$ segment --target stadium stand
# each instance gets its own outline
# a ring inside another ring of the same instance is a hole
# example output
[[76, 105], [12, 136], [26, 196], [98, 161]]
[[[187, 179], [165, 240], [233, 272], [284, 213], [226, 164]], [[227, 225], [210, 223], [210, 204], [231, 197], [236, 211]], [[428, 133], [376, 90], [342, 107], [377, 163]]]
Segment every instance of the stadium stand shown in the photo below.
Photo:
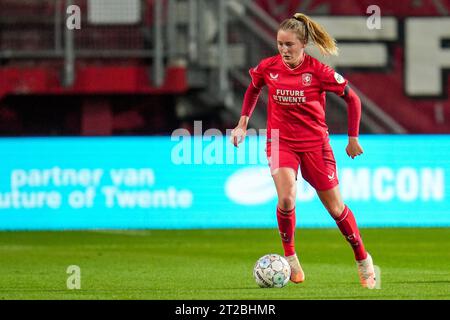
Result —
[[[368, 18], [366, 10], [371, 4], [370, 0], [317, 1], [290, 1], [274, 0], [242, 1], [134, 0], [125, 5], [121, 1], [85, 0], [0, 0], [0, 131], [2, 135], [110, 135], [133, 134], [140, 135], [169, 134], [178, 127], [191, 128], [194, 120], [204, 120], [204, 128], [212, 126], [221, 130], [231, 128], [239, 115], [243, 93], [249, 81], [248, 70], [262, 58], [276, 53], [274, 37], [278, 23], [292, 12], [303, 12], [333, 24], [337, 18]], [[450, 4], [444, 1], [414, 0], [395, 2], [384, 0], [376, 2], [382, 9], [382, 19], [392, 27], [393, 36], [387, 36], [387, 31], [374, 32], [375, 38], [362, 40], [358, 38], [358, 30], [337, 39], [342, 48], [369, 45], [379, 46], [386, 55], [387, 64], [374, 66], [364, 66], [362, 62], [336, 64], [335, 68], [346, 77], [361, 96], [363, 103], [362, 133], [450, 133], [450, 104], [448, 96], [448, 75], [443, 68], [442, 94], [433, 96], [411, 96], [405, 89], [405, 70], [408, 66], [405, 43], [405, 23], [412, 16], [433, 18], [448, 17]], [[331, 94], [328, 98], [327, 120], [332, 133], [346, 133], [346, 116], [345, 103]], [[81, 13], [81, 29], [68, 32], [65, 27], [68, 3], [78, 5]], [[251, 123], [257, 129], [265, 126], [265, 102], [267, 98], [263, 93]], [[44, 121], [40, 127], [26, 119], [33, 119]], [[443, 39], [443, 48], [448, 47]]]

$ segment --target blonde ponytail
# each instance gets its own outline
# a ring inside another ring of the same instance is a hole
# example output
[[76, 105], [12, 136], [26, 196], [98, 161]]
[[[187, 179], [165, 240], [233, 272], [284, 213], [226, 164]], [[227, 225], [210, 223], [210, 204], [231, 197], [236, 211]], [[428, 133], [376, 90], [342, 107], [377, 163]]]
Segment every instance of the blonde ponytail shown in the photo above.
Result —
[[338, 48], [336, 44], [336, 40], [328, 34], [324, 27], [319, 24], [306, 15], [301, 13], [296, 13], [293, 17], [285, 20], [281, 23], [279, 29], [282, 30], [291, 31], [295, 32], [298, 36], [300, 40], [307, 44], [310, 39], [317, 46], [323, 55], [338, 55]]

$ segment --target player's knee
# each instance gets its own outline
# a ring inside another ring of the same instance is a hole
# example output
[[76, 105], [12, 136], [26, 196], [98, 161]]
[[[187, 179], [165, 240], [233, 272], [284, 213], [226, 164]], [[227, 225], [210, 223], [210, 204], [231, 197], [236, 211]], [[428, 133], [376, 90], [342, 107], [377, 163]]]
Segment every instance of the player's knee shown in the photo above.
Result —
[[290, 210], [295, 207], [295, 195], [285, 195], [278, 198], [278, 205], [280, 209], [285, 210]]
[[332, 204], [327, 206], [327, 209], [331, 216], [332, 215], [335, 219], [339, 218], [344, 211], [345, 207], [345, 205], [341, 203], [335, 203], [337, 204]]

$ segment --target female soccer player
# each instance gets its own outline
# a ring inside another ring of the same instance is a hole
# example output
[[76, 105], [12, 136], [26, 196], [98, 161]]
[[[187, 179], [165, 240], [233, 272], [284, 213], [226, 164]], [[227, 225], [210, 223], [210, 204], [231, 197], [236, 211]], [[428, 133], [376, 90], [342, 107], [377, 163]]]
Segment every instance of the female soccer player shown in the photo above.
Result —
[[375, 287], [376, 281], [372, 258], [366, 251], [352, 211], [344, 204], [339, 190], [335, 159], [329, 143], [328, 128], [325, 122], [325, 92], [330, 91], [340, 96], [346, 101], [348, 108], [348, 144], [345, 151], [352, 159], [362, 154], [363, 150], [358, 141], [359, 125], [361, 114], [361, 103], [359, 98], [348, 85], [348, 81], [331, 68], [305, 53], [305, 47], [311, 41], [317, 45], [323, 55], [337, 55], [338, 50], [335, 40], [325, 31], [323, 27], [304, 14], [298, 13], [291, 18], [284, 20], [280, 25], [277, 35], [278, 55], [264, 59], [254, 68], [250, 69], [251, 82], [245, 93], [241, 116], [238, 124], [231, 134], [231, 141], [237, 147], [245, 138], [248, 122], [263, 86], [268, 85], [267, 155], [278, 197], [277, 210], [277, 221], [285, 255], [291, 267], [291, 281], [299, 283], [304, 281], [305, 276], [295, 250], [294, 237], [296, 221], [295, 213], [297, 172], [299, 167], [303, 178], [313, 186], [326, 209], [335, 220], [339, 229], [353, 249], [361, 284], [370, 289]]

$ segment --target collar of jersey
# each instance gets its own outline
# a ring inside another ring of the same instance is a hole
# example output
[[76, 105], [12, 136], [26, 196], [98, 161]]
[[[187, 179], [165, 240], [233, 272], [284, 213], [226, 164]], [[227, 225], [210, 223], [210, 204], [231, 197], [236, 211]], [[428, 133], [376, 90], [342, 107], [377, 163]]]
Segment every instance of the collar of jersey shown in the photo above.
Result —
[[307, 57], [306, 53], [305, 52], [304, 58], [300, 64], [294, 68], [289, 67], [284, 61], [282, 57], [280, 56], [282, 62], [285, 67], [290, 71], [295, 71], [299, 69], [303, 64], [305, 61]]

